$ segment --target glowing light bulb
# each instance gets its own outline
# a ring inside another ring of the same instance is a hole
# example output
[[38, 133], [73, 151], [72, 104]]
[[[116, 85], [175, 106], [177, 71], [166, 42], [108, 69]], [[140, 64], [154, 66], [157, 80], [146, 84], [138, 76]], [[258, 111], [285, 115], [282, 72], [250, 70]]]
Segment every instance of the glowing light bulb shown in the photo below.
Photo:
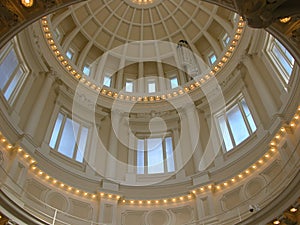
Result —
[[31, 7], [33, 5], [34, 1], [32, 0], [21, 0], [22, 5], [26, 7]]

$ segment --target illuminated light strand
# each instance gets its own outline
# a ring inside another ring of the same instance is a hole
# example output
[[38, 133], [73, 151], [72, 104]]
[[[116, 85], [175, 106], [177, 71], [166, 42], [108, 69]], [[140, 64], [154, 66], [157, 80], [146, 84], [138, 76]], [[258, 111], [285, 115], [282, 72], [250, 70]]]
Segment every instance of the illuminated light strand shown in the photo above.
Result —
[[[299, 117], [300, 109], [300, 105], [289, 125], [282, 126], [279, 130], [275, 135], [273, 140], [270, 143], [270, 147], [269, 151], [264, 154], [257, 162], [253, 164], [248, 168], [236, 176], [226, 181], [221, 184], [210, 184], [191, 191], [191, 194], [186, 195], [182, 196], [164, 199], [154, 200], [129, 200], [123, 199], [122, 202], [124, 203], [139, 204], [149, 204], [147, 205], [156, 204], [177, 203], [194, 198], [194, 196], [205, 191], [212, 191], [221, 190], [223, 186], [224, 188], [228, 187], [236, 182], [245, 178], [254, 171], [261, 167], [265, 163], [277, 152], [277, 147], [278, 143], [273, 141], [280, 138], [283, 138], [286, 133], [286, 130], [290, 128], [295, 128], [295, 126], [299, 124], [300, 115]], [[25, 161], [30, 162], [30, 167], [33, 172], [38, 176], [45, 179], [48, 182], [56, 187], [61, 189], [70, 193], [75, 193], [78, 195], [91, 199], [95, 199], [97, 196], [96, 194], [87, 192], [68, 185], [55, 179], [40, 169], [35, 165], [36, 160], [31, 157], [23, 148], [17, 146], [13, 146], [0, 131], [0, 143], [4, 149], [11, 150], [16, 150], [17, 152]], [[120, 200], [121, 196], [108, 193], [101, 192], [100, 194], [101, 198], [105, 198], [117, 200]]]
[[[205, 78], [206, 79], [200, 78], [200, 80], [195, 80], [195, 82], [188, 87], [184, 87], [176, 91], [165, 95], [157, 96], [145, 96], [141, 98], [137, 96], [129, 96], [125, 98], [126, 101], [141, 102], [152, 102], [157, 101], [157, 102], [176, 97], [185, 93], [189, 93], [199, 87], [206, 82], [210, 80], [211, 77], [216, 75], [225, 65], [235, 49], [240, 39], [244, 29], [245, 23], [241, 16], [240, 18], [236, 30], [230, 45], [228, 45], [228, 49], [223, 56], [220, 61], [215, 63], [213, 68]], [[117, 94], [119, 93], [114, 93], [110, 91], [108, 92], [102, 92], [101, 90], [102, 88], [84, 78], [81, 74], [74, 69], [65, 58], [57, 48], [57, 45], [55, 45], [55, 41], [53, 40], [51, 31], [48, 25], [47, 17], [42, 17], [41, 22], [45, 36], [46, 37], [50, 48], [56, 56], [63, 66], [73, 77], [92, 89], [106, 96], [116, 99], [124, 100], [124, 96], [122, 97]], [[135, 2], [142, 3], [144, 1], [148, 2], [152, 2], [152, 0], [134, 0]]]

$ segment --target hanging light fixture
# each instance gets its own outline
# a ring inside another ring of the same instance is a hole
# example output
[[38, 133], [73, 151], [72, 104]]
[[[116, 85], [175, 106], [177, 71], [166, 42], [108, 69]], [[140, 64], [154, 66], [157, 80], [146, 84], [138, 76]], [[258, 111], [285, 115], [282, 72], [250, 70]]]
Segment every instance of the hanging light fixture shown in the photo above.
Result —
[[180, 40], [178, 43], [177, 47], [178, 57], [180, 62], [184, 69], [187, 73], [189, 75], [192, 77], [196, 76], [199, 73], [198, 64], [190, 46], [186, 40]]
[[22, 5], [26, 7], [31, 7], [33, 5], [34, 1], [35, 0], [21, 0]]

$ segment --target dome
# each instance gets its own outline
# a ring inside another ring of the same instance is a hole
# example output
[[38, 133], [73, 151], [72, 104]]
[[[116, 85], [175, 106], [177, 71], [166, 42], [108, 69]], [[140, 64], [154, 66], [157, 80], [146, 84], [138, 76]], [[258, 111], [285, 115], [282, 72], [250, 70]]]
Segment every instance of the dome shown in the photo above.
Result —
[[[0, 62], [0, 160], [1, 193], [0, 214], [19, 224], [77, 224], [122, 225], [253, 224], [267, 224], [275, 218], [287, 224], [286, 213], [290, 213], [289, 219], [296, 224], [299, 206], [299, 132], [300, 128], [299, 79], [298, 17], [292, 16], [281, 21], [276, 19], [270, 27], [265, 19], [262, 24], [246, 9], [247, 5], [190, 0], [88, 0], [56, 5], [34, 2], [32, 6], [21, 5], [19, 18], [33, 18], [35, 14], [42, 16], [30, 25], [24, 22], [20, 32], [11, 32], [11, 40], [1, 39]], [[263, 12], [272, 10], [256, 5]], [[253, 27], [266, 26], [266, 30]]]
[[[115, 1], [111, 2], [95, 0], [77, 4], [67, 9], [63, 9], [51, 15], [49, 19], [49, 26], [53, 32], [53, 36], [58, 49], [71, 60], [71, 64], [81, 74], [85, 75], [100, 85], [105, 74], [110, 75], [114, 81], [110, 86], [121, 90], [124, 86], [120, 84], [121, 76], [130, 80], [144, 79], [146, 77], [157, 77], [161, 80], [166, 79], [180, 73], [184, 70], [178, 61], [178, 56], [174, 53], [180, 41], [185, 40], [188, 44], [188, 49], [198, 57], [198, 72], [203, 73], [219, 59], [220, 60], [228, 48], [230, 41], [234, 39], [238, 28], [239, 17], [235, 13], [208, 3], [195, 1], [156, 1], [150, 4], [141, 4], [130, 1]], [[162, 92], [170, 88], [164, 81], [160, 81], [160, 85], [155, 89]], [[192, 79], [188, 76], [181, 75], [179, 83], [182, 85]], [[144, 92], [146, 88], [139, 88], [138, 92]], [[104, 69], [100, 64], [105, 65]]]

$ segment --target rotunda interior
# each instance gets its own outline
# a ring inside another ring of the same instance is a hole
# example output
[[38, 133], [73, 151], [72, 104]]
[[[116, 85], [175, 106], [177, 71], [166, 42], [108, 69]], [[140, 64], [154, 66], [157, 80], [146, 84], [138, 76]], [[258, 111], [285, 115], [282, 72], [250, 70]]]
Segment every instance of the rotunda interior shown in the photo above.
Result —
[[[2, 4], [0, 20], [3, 24], [0, 57], [0, 224], [145, 225], [193, 225], [272, 224], [295, 225], [300, 222], [299, 206], [300, 132], [300, 88], [299, 84], [300, 40], [299, 2], [293, 1], [246, 1], [241, 5], [235, 1], [161, 0], [103, 0], [38, 2], [30, 0]], [[12, 22], [12, 12], [21, 22]]]

